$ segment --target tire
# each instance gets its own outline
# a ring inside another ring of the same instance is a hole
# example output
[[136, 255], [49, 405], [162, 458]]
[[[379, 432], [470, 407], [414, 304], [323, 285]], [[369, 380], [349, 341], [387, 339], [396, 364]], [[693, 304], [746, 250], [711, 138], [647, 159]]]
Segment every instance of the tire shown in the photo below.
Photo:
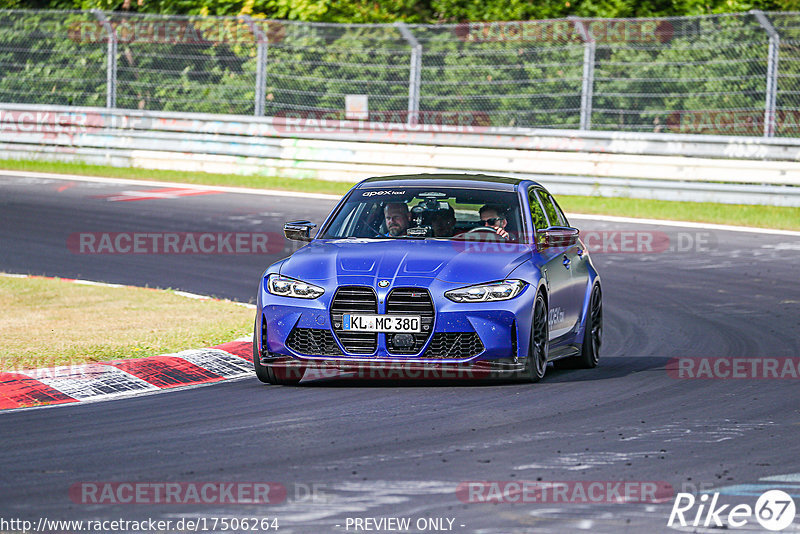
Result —
[[602, 293], [599, 285], [595, 285], [592, 290], [586, 320], [586, 326], [581, 351], [579, 355], [555, 361], [554, 366], [558, 369], [585, 369], [594, 368], [599, 364], [600, 351], [602, 340], [603, 319], [602, 306]]
[[529, 382], [539, 382], [544, 376], [546, 372], [549, 349], [549, 329], [547, 307], [543, 295], [539, 292], [535, 300], [529, 347], [523, 379]]
[[257, 333], [257, 327], [258, 323], [257, 318], [254, 326], [253, 345], [253, 360], [255, 372], [257, 377], [261, 382], [276, 385], [297, 385], [302, 378], [304, 372], [300, 371], [296, 376], [287, 376], [288, 373], [275, 370], [272, 366], [260, 364], [260, 354], [258, 350]]
[[258, 320], [256, 319], [254, 327], [253, 338], [253, 362], [256, 375], [259, 380], [264, 383], [272, 383], [268, 368], [260, 363], [260, 354], [258, 348], [258, 331], [257, 333]]

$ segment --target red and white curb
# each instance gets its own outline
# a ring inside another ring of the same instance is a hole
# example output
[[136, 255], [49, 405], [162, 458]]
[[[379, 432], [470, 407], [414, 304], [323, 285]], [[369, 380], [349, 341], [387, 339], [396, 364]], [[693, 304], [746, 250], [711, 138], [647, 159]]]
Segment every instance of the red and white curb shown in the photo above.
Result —
[[124, 396], [155, 392], [166, 389], [212, 383], [237, 378], [253, 376], [252, 351], [252, 339], [234, 341], [210, 348], [184, 351], [177, 353], [133, 359], [9, 372], [0, 372], [0, 409], [24, 408], [44, 405], [103, 400]]
[[[125, 396], [152, 393], [172, 388], [201, 385], [238, 378], [253, 376], [252, 349], [252, 337], [244, 337], [231, 342], [208, 348], [182, 351], [178, 353], [105, 362], [6, 372], [0, 371], [0, 410], [69, 403], [104, 400]], [[70, 279], [59, 279], [67, 282], [115, 287], [128, 287], [122, 285]], [[176, 292], [182, 296], [191, 298], [212, 299], [212, 297]], [[11, 275], [0, 272], [0, 276], [25, 277], [30, 275]], [[45, 278], [49, 277], [29, 276], [33, 278]]]

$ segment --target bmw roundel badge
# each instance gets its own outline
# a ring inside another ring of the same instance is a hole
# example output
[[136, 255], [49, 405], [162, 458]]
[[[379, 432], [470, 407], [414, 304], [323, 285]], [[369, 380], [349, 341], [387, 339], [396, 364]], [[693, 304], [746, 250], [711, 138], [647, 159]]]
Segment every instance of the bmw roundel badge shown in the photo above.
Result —
[[381, 280], [378, 282], [378, 286], [381, 288], [385, 288], [389, 286], [390, 282], [389, 280]]

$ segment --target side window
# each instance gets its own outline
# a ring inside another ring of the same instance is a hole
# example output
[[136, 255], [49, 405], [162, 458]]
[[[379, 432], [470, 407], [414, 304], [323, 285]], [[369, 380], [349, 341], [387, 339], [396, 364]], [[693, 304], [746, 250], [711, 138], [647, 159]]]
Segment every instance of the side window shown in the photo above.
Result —
[[563, 211], [558, 204], [555, 199], [551, 195], [551, 199], [554, 207], [563, 223], [562, 225], [566, 227], [570, 227], [571, 226]]
[[538, 245], [544, 237], [540, 232], [548, 227], [547, 220], [534, 190], [535, 189], [529, 189], [529, 204], [530, 206], [532, 219], [536, 234], [535, 239]]
[[539, 191], [539, 195], [541, 196], [544, 209], [547, 214], [551, 226], [568, 226], [568, 223], [563, 213], [557, 205], [550, 194], [544, 191]]
[[548, 224], [541, 206], [537, 198], [533, 189], [529, 190], [529, 201], [533, 223], [536, 230], [541, 230], [547, 228]]

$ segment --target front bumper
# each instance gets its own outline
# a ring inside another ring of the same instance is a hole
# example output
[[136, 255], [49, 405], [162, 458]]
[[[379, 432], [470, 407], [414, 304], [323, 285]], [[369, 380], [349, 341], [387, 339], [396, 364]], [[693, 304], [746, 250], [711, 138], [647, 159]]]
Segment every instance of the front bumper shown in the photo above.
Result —
[[[444, 290], [453, 289], [452, 285], [439, 282], [423, 288], [430, 293], [434, 311], [430, 334], [419, 350], [411, 354], [405, 354], [393, 347], [389, 335], [378, 333], [374, 349], [359, 353], [348, 350], [335, 327], [330, 310], [334, 291], [328, 291], [319, 299], [307, 300], [275, 296], [262, 291], [259, 300], [259, 347], [265, 363], [277, 365], [284, 361], [316, 362], [322, 367], [345, 368], [347, 363], [363, 368], [374, 366], [381, 368], [395, 364], [419, 364], [411, 371], [424, 373], [433, 369], [447, 369], [459, 372], [463, 367], [481, 362], [496, 362], [497, 371], [504, 374], [510, 364], [515, 372], [527, 354], [535, 290], [529, 285], [518, 297], [505, 301], [478, 303], [455, 303], [443, 297]], [[385, 313], [386, 294], [377, 289], [378, 313]]]
[[269, 365], [278, 376], [285, 378], [305, 379], [316, 378], [348, 378], [374, 380], [388, 379], [429, 380], [467, 380], [506, 379], [520, 378], [525, 370], [524, 361], [513, 362], [507, 359], [489, 360], [475, 360], [466, 363], [430, 362], [409, 359], [405, 361], [382, 361], [370, 360], [352, 361], [340, 358], [309, 360], [280, 355], [270, 354], [260, 358], [261, 365]]

